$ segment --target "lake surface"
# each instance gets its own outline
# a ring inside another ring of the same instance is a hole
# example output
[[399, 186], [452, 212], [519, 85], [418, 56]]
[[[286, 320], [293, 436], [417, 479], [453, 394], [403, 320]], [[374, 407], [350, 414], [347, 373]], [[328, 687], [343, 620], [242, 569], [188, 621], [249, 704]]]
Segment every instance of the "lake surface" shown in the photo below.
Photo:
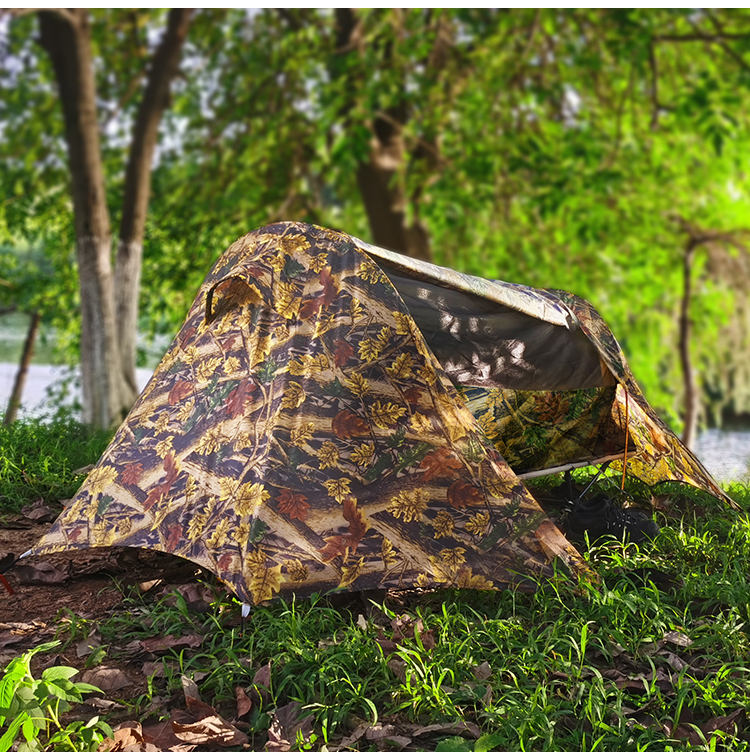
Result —
[[[750, 431], [728, 431], [710, 428], [698, 437], [695, 454], [719, 482], [742, 481], [750, 481]], [[80, 398], [80, 388], [76, 383], [76, 375], [74, 370], [67, 367], [48, 365], [32, 365], [29, 370], [24, 392], [23, 409], [25, 414], [39, 414], [43, 412], [48, 389], [69, 380], [71, 392], [66, 401], [70, 405], [74, 394]], [[17, 368], [15, 363], [0, 363], [0, 409], [4, 408], [10, 396]], [[143, 389], [151, 375], [152, 371], [146, 368], [137, 370], [139, 387]]]

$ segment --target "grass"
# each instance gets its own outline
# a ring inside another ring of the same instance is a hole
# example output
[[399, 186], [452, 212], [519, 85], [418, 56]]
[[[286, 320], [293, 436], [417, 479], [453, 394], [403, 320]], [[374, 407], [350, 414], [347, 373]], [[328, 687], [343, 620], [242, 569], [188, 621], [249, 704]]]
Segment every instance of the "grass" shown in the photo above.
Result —
[[17, 512], [25, 505], [40, 499], [44, 501], [62, 500], [74, 495], [83, 479], [82, 475], [76, 475], [74, 471], [97, 461], [113, 436], [110, 432], [93, 430], [74, 421], [66, 420], [48, 422], [32, 419], [22, 419], [8, 426], [0, 425], [0, 512]]
[[[118, 645], [160, 634], [203, 634], [202, 647], [163, 658], [168, 667], [165, 678], [154, 680], [154, 692], [179, 703], [182, 674], [199, 677], [202, 694], [232, 717], [235, 687], [249, 687], [258, 668], [271, 662], [271, 694], [268, 704], [256, 709], [249, 722], [262, 742], [273, 709], [297, 699], [313, 714], [320, 745], [339, 740], [361, 722], [394, 721], [423, 725], [460, 721], [476, 723], [501, 750], [588, 752], [595, 750], [749, 750], [750, 744], [720, 719], [750, 706], [750, 619], [747, 568], [750, 561], [750, 522], [746, 512], [737, 513], [696, 494], [682, 518], [665, 527], [652, 547], [645, 549], [613, 543], [588, 550], [587, 556], [603, 583], [576, 588], [565, 578], [542, 584], [536, 593], [444, 591], [375, 606], [363, 622], [364, 605], [356, 599], [345, 608], [335, 607], [325, 598], [276, 603], [255, 611], [242, 632], [236, 625], [237, 605], [224, 595], [204, 614], [193, 614], [182, 600], [177, 606], [132, 595], [128, 607], [102, 626], [102, 636]], [[393, 621], [406, 613], [434, 635], [434, 648], [417, 636], [404, 640], [388, 655], [378, 638], [393, 638]], [[641, 574], [651, 569], [670, 575], [680, 585], [664, 592]], [[733, 489], [744, 510], [750, 508], [750, 488]], [[377, 750], [376, 744], [360, 740], [353, 748]], [[471, 742], [455, 740], [455, 749], [472, 749]], [[408, 749], [436, 749], [416, 743]], [[669, 729], [682, 739], [671, 741]]]
[[[132, 641], [158, 636], [202, 635], [200, 647], [174, 649], [162, 658], [164, 676], [151, 679], [146, 693], [129, 701], [129, 718], [162, 717], [183, 702], [182, 676], [196, 679], [202, 696], [226, 718], [234, 718], [237, 686], [249, 691], [259, 669], [270, 663], [269, 694], [244, 718], [253, 748], [262, 749], [276, 709], [296, 699], [313, 716], [314, 749], [333, 748], [362, 723], [394, 723], [413, 740], [407, 749], [470, 752], [493, 749], [526, 752], [670, 752], [674, 750], [750, 750], [750, 736], [744, 728], [744, 715], [750, 706], [750, 516], [750, 486], [736, 484], [727, 489], [743, 510], [736, 513], [712, 498], [676, 485], [665, 490], [682, 497], [654, 543], [641, 549], [612, 542], [586, 550], [585, 556], [602, 581], [578, 587], [563, 577], [541, 583], [535, 593], [455, 591], [399, 595], [368, 604], [356, 596], [343, 604], [325, 596], [256, 608], [245, 625], [238, 624], [239, 603], [212, 582], [214, 600], [203, 614], [182, 597], [162, 598], [127, 591], [124, 607], [98, 626], [108, 663], [132, 664]], [[475, 723], [483, 737], [478, 741], [439, 733], [419, 735], [415, 729], [455, 721]], [[348, 749], [371, 750], [398, 748], [363, 736]], [[56, 444], [48, 438], [52, 461], [75, 443]], [[65, 628], [80, 634], [92, 625], [72, 619]], [[405, 616], [422, 629], [404, 631]], [[631, 483], [631, 494], [642, 494], [646, 489]], [[66, 468], [79, 462], [66, 458]]]

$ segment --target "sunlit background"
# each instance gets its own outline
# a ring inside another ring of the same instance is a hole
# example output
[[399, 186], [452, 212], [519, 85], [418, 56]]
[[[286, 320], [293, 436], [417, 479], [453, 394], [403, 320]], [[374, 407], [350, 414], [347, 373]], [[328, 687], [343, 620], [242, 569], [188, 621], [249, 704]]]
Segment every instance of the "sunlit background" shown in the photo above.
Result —
[[[721, 480], [747, 478], [750, 453], [750, 236], [748, 104], [750, 100], [750, 12], [743, 10], [491, 10], [185, 10], [118, 9], [71, 11], [75, 35], [64, 37], [54, 13], [4, 13], [0, 25], [0, 407], [10, 396], [34, 313], [40, 318], [34, 356], [22, 397], [22, 414], [80, 400], [75, 365], [90, 346], [81, 334], [80, 300], [90, 298], [76, 259], [86, 238], [98, 237], [96, 253], [110, 265], [116, 289], [130, 288], [119, 276], [123, 247], [143, 249], [134, 358], [123, 354], [123, 372], [136, 371], [140, 387], [166, 348], [211, 264], [235, 238], [263, 224], [286, 218], [339, 228], [364, 240], [473, 274], [534, 286], [568, 289], [590, 300], [613, 328], [648, 399], [678, 433], [691, 410], [685, 395], [696, 386], [697, 450]], [[94, 156], [76, 158], [64, 115], [85, 110], [84, 82], [72, 76], [64, 54], [87, 44], [91, 62], [90, 123], [81, 141]]]

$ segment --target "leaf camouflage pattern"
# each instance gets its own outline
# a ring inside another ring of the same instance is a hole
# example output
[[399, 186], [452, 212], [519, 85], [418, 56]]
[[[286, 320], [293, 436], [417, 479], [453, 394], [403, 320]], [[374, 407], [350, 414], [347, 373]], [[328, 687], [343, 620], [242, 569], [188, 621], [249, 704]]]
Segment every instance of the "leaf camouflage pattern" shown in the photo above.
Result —
[[646, 403], [611, 332], [590, 305], [573, 295], [475, 278], [370, 246], [342, 233], [299, 223], [277, 223], [240, 237], [219, 259], [200, 290], [177, 337], [95, 469], [33, 554], [110, 545], [152, 548], [182, 556], [216, 573], [247, 603], [329, 590], [421, 587], [532, 588], [561, 561], [574, 576], [588, 573], [583, 559], [533, 500], [517, 474], [623, 454], [626, 436], [635, 456], [627, 461], [627, 471], [651, 484], [672, 478], [727, 497]]

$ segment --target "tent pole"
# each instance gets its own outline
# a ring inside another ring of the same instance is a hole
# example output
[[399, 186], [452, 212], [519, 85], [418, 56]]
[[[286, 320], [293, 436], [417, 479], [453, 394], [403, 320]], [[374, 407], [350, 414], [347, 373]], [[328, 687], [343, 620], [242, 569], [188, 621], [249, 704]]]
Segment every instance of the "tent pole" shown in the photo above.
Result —
[[627, 454], [628, 450], [629, 428], [629, 394], [627, 388], [625, 388], [625, 449], [623, 457], [623, 468], [621, 488], [624, 491], [625, 480], [626, 476]]
[[578, 498], [578, 500], [582, 499], [589, 490], [598, 479], [603, 472], [607, 469], [613, 460], [608, 460], [600, 466], [596, 474], [583, 491]]

